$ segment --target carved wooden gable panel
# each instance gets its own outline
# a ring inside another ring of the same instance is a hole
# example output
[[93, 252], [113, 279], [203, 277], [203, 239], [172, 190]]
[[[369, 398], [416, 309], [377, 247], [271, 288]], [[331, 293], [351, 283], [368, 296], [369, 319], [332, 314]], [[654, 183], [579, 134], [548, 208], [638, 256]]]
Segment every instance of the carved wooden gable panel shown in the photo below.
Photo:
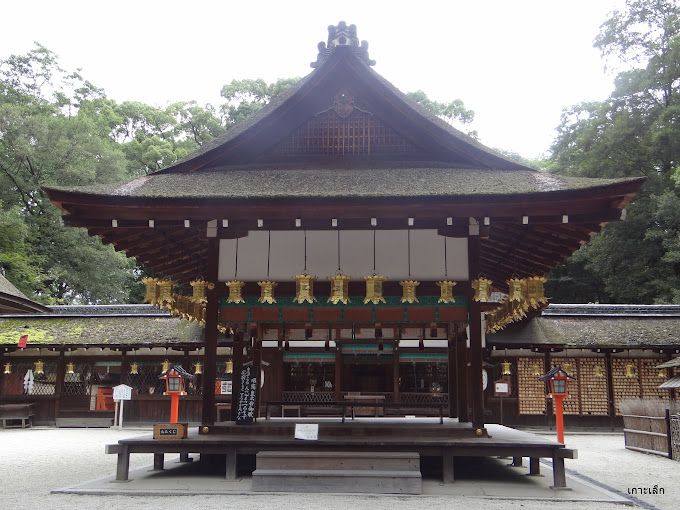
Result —
[[420, 152], [416, 146], [372, 113], [361, 109], [354, 104], [353, 97], [342, 89], [335, 97], [333, 106], [319, 113], [293, 131], [285, 141], [276, 146], [270, 155], [287, 157], [300, 156], [367, 156], [383, 154], [412, 154]]

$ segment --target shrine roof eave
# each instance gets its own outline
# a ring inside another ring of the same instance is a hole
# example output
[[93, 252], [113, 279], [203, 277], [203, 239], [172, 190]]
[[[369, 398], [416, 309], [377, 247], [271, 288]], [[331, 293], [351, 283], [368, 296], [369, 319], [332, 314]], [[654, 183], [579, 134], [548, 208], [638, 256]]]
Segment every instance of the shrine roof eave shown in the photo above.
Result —
[[643, 177], [620, 179], [595, 179], [573, 178], [531, 171], [504, 171], [420, 168], [392, 170], [381, 169], [343, 170], [233, 170], [225, 172], [204, 172], [192, 175], [178, 174], [153, 174], [127, 183], [76, 187], [44, 187], [50, 198], [57, 205], [70, 203], [140, 207], [169, 204], [175, 207], [204, 205], [213, 206], [221, 202], [238, 203], [239, 207], [264, 203], [288, 202], [292, 200], [313, 203], [318, 201], [341, 200], [345, 203], [378, 202], [394, 202], [399, 204], [426, 199], [430, 203], [500, 203], [568, 199], [595, 199], [599, 197], [631, 195], [637, 192], [644, 181]]
[[584, 316], [580, 317], [542, 316], [520, 324], [510, 326], [503, 330], [487, 336], [487, 340], [489, 344], [499, 348], [528, 347], [554, 347], [592, 349], [605, 348], [609, 349], [654, 348], [658, 349], [669, 348], [673, 349], [680, 348], [680, 317], [652, 318], [629, 317], [621, 316], [617, 318]]

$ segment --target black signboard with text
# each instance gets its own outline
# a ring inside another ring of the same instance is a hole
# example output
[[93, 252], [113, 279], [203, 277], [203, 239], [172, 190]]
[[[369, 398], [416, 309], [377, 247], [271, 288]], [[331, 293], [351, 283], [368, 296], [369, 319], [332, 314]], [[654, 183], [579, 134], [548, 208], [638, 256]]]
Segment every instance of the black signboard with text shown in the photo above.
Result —
[[241, 372], [240, 387], [238, 398], [238, 406], [236, 420], [236, 424], [241, 425], [253, 425], [256, 403], [257, 381], [257, 369], [252, 365], [247, 365], [243, 367]]

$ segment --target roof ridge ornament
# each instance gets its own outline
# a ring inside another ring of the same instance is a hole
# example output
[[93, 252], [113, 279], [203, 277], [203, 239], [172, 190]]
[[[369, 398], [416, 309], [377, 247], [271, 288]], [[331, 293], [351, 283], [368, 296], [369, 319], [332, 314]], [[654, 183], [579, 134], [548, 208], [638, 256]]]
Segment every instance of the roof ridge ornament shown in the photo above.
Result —
[[324, 62], [337, 46], [348, 46], [356, 56], [370, 66], [375, 65], [376, 61], [370, 59], [368, 53], [368, 42], [364, 40], [360, 42], [357, 35], [357, 27], [353, 24], [348, 26], [345, 21], [340, 21], [337, 26], [329, 25], [328, 30], [329, 34], [327, 43], [319, 42], [317, 60], [309, 64], [313, 69], [319, 66]]

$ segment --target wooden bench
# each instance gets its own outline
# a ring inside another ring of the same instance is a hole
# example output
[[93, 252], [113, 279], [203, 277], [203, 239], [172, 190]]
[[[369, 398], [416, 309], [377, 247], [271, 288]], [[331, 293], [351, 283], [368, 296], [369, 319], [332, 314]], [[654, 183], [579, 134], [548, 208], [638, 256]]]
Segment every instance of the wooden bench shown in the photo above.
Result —
[[[32, 418], [34, 415], [34, 408], [35, 404], [31, 403], [24, 403], [20, 404], [6, 404], [0, 405], [0, 420], [2, 420], [2, 428], [19, 427], [24, 428], [32, 426]], [[21, 425], [7, 425], [7, 421], [18, 421], [21, 420]]]

